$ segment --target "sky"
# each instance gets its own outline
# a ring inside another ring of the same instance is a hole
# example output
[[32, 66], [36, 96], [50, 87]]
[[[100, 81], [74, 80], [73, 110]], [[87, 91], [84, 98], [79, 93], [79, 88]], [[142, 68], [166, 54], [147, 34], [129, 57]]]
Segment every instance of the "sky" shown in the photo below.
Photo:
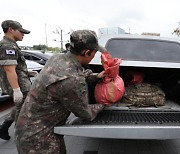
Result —
[[[119, 27], [123, 29], [128, 33], [136, 34], [140, 34], [146, 32], [160, 33], [161, 36], [166, 37], [177, 37], [176, 35], [172, 35], [173, 30], [179, 26], [180, 18], [180, 0], [109, 0], [111, 1], [103, 0], [5, 0], [1, 1], [0, 10], [0, 23], [5, 20], [16, 20], [22, 24], [23, 28], [27, 29], [31, 31], [31, 34], [25, 35], [23, 41], [17, 42], [19, 46], [31, 46], [35, 45], [44, 44], [54, 47], [61, 47], [60, 39], [61, 41], [60, 33], [59, 33], [62, 29], [63, 44], [67, 43], [69, 39], [69, 33], [76, 30], [83, 29], [87, 29], [94, 30], [98, 35], [98, 28], [115, 27]], [[0, 33], [0, 39], [2, 39], [4, 34], [1, 28]]]

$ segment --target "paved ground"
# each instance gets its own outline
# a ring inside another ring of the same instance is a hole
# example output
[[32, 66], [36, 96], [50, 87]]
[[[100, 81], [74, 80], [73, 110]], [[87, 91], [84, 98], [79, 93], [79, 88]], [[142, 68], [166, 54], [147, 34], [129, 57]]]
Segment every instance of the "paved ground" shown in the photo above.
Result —
[[[67, 154], [180, 154], [180, 140], [121, 140], [105, 139], [89, 138], [81, 137], [65, 136], [65, 141], [67, 148]], [[5, 141], [0, 139], [0, 154], [17, 154], [16, 145], [15, 147], [14, 141], [14, 137], [13, 133], [14, 129], [14, 125], [10, 127], [11, 140], [9, 141]], [[0, 112], [0, 124], [3, 120], [4, 118], [3, 116], [9, 111], [7, 110], [4, 112]]]

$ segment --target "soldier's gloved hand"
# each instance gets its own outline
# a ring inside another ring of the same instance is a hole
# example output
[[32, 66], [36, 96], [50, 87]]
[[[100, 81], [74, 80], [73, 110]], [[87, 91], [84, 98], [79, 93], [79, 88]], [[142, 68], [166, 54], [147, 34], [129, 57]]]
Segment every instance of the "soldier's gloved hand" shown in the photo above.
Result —
[[14, 103], [20, 103], [23, 99], [23, 95], [20, 89], [21, 88], [16, 88], [18, 89], [13, 89], [13, 99]]
[[95, 119], [99, 112], [103, 110], [105, 106], [106, 105], [100, 104], [94, 104], [90, 105], [93, 115], [91, 121]]

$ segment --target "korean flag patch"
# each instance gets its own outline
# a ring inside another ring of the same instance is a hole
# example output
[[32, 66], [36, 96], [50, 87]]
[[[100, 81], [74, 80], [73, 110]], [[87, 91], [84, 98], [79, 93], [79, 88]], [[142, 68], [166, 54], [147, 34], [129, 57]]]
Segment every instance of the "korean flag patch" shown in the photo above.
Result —
[[13, 50], [6, 50], [6, 54], [9, 55], [15, 55], [16, 52]]

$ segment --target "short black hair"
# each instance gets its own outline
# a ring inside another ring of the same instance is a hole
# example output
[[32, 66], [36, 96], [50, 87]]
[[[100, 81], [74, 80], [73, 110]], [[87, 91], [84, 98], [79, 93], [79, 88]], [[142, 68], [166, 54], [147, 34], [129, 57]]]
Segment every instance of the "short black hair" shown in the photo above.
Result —
[[70, 47], [70, 43], [66, 43], [65, 46], [66, 48]]
[[9, 28], [2, 28], [4, 33], [8, 33], [7, 32]]

